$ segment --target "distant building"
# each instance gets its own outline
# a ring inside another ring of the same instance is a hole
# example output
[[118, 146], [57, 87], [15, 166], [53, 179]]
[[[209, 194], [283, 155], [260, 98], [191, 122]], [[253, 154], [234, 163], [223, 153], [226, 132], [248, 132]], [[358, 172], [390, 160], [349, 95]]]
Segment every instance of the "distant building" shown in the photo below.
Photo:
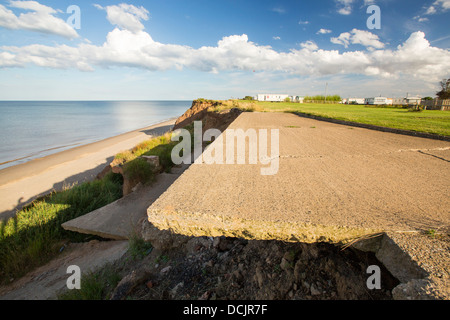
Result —
[[405, 98], [393, 98], [392, 100], [392, 104], [397, 105], [417, 105], [421, 104], [421, 97], [415, 96], [408, 96]]
[[409, 96], [411, 97], [406, 97], [405, 100], [406, 104], [411, 105], [419, 105], [421, 102], [421, 97], [415, 96]]
[[392, 98], [393, 105], [402, 105], [406, 104], [405, 98]]
[[370, 105], [385, 105], [392, 104], [392, 99], [389, 99], [385, 97], [372, 97], [370, 98], [365, 98], [365, 104]]
[[289, 96], [289, 97], [291, 101], [292, 102], [303, 103], [304, 101], [304, 96]]
[[257, 96], [257, 100], [260, 101], [266, 101], [277, 102], [281, 102], [285, 100], [287, 98], [289, 98], [289, 95], [285, 94], [258, 94]]
[[363, 98], [349, 98], [347, 99], [343, 99], [343, 103], [346, 104], [365, 104], [365, 99]]

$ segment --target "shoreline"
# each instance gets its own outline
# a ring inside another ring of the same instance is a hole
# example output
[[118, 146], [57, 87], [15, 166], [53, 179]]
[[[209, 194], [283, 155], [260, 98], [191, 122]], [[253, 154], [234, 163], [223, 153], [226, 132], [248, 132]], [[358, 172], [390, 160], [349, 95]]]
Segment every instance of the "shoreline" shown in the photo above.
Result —
[[0, 170], [0, 220], [14, 215], [16, 210], [31, 202], [35, 199], [54, 190], [59, 190], [68, 185], [93, 180], [96, 176], [113, 158], [119, 152], [131, 149], [139, 143], [152, 137], [160, 135], [172, 129], [177, 117], [174, 117], [149, 126], [124, 133], [98, 141], [78, 146], [20, 164], [8, 167]]

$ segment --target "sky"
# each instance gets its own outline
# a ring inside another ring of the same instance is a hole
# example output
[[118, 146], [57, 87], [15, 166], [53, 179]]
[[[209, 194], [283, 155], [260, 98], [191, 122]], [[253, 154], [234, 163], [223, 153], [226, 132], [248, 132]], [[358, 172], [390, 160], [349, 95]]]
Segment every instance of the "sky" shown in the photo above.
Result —
[[450, 0], [319, 0], [313, 1], [219, 0], [85, 1], [48, 0], [32, 1], [0, 0], [0, 100], [190, 100], [198, 98], [217, 99], [239, 98], [260, 93], [274, 93], [294, 95], [338, 94], [342, 97], [403, 97], [407, 95], [434, 96], [439, 89], [439, 81], [450, 76]]

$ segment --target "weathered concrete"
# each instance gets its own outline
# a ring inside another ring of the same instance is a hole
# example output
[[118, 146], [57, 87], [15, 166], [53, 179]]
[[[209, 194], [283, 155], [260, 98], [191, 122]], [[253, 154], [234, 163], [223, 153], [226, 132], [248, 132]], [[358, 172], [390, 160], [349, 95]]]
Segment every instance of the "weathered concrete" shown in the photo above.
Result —
[[186, 166], [177, 168], [173, 168], [173, 173], [163, 173], [156, 176], [156, 181], [149, 185], [142, 186], [130, 194], [116, 201], [82, 216], [66, 222], [61, 225], [66, 230], [95, 235], [116, 240], [125, 239], [129, 239], [131, 235], [140, 233], [141, 223], [146, 216], [146, 210], [180, 175], [186, 168]]
[[251, 239], [274, 239], [292, 241], [313, 242], [317, 241], [344, 242], [359, 236], [383, 231], [428, 230], [449, 225], [450, 142], [387, 133], [324, 122], [284, 113], [243, 113], [230, 125], [229, 129], [279, 129], [280, 137], [279, 172], [267, 177], [260, 174], [260, 168], [268, 165], [248, 165], [248, 157], [245, 165], [229, 164], [218, 165], [194, 164], [162, 195], [148, 209], [148, 220], [156, 228], [190, 236], [233, 236]]
[[393, 291], [393, 298], [399, 300], [409, 300], [450, 299], [450, 288], [449, 284], [450, 274], [450, 239], [448, 235], [437, 232], [434, 234], [419, 232], [389, 232], [367, 240], [358, 241], [352, 245], [360, 250], [373, 252], [378, 260], [389, 270], [391, 274], [401, 282]]

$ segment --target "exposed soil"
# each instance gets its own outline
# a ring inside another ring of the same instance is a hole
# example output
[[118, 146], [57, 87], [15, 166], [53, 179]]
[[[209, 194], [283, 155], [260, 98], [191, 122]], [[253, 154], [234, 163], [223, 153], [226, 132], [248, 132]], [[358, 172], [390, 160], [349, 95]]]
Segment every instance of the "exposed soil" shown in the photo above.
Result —
[[[163, 300], [320, 300], [347, 300], [351, 299], [366, 300], [381, 300], [392, 299], [391, 290], [400, 283], [370, 254], [350, 248], [343, 250], [339, 247], [324, 243], [307, 244], [301, 243], [285, 243], [278, 241], [249, 241], [240, 239], [220, 237], [215, 238], [205, 237], [197, 237], [190, 240], [181, 247], [167, 251], [159, 251], [155, 249], [138, 263], [126, 258], [120, 264], [120, 272], [124, 277], [112, 294], [112, 299]], [[366, 282], [370, 274], [366, 273], [367, 267], [374, 264], [381, 268], [381, 289], [368, 290]]]

